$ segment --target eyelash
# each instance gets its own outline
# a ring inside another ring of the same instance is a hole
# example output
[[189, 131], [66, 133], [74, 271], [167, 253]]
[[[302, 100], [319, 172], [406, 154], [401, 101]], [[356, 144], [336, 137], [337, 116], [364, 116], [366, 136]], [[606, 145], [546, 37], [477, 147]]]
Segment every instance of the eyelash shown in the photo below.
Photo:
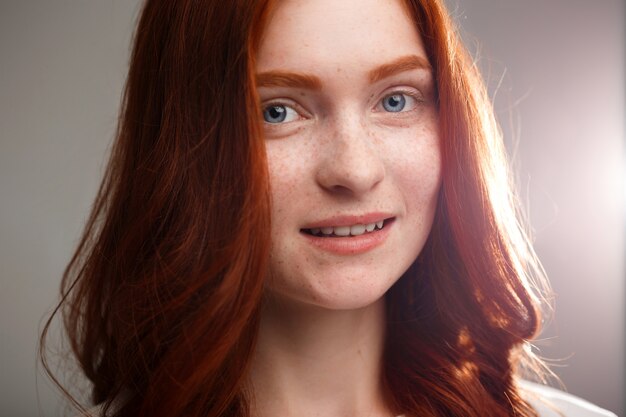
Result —
[[[400, 114], [405, 113], [409, 113], [415, 110], [415, 108], [404, 110], [404, 107], [400, 112], [384, 111], [383, 101], [395, 95], [401, 95], [415, 101], [413, 105], [415, 107], [425, 102], [425, 101], [421, 95], [412, 90], [404, 89], [398, 89], [386, 94], [380, 99], [377, 102], [375, 108], [375, 112], [387, 113], [392, 115], [398, 113]], [[276, 126], [293, 122], [306, 117], [301, 114], [306, 113], [298, 104], [277, 100], [265, 104], [262, 109], [263, 117], [265, 117], [265, 112], [272, 107], [284, 107], [294, 112], [298, 118], [298, 119], [285, 122], [283, 121], [276, 123], [269, 122], [265, 120], [264, 121], [267, 125]]]

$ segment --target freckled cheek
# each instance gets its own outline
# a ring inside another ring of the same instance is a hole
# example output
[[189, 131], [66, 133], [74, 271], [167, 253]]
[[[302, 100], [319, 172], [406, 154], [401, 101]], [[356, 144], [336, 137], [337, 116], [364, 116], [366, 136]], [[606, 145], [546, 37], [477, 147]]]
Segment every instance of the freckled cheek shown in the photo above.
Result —
[[422, 213], [419, 217], [432, 214], [436, 206], [437, 198], [441, 184], [441, 158], [438, 137], [432, 131], [426, 132], [412, 132], [400, 141], [401, 146], [395, 149], [393, 154], [387, 162], [390, 172], [401, 192], [408, 211], [413, 215], [416, 210]]
[[[293, 222], [301, 220], [294, 218], [302, 204], [312, 203], [306, 196], [308, 190], [307, 183], [311, 175], [306, 173], [310, 170], [307, 166], [307, 160], [305, 151], [286, 143], [269, 144], [267, 151], [268, 166], [270, 181], [272, 213], [272, 228], [276, 230], [281, 226], [291, 226]], [[293, 140], [289, 138], [285, 140]]]
[[294, 197], [292, 196], [297, 188], [297, 184], [290, 170], [293, 169], [289, 164], [278, 158], [274, 157], [275, 158], [269, 158], [268, 162], [270, 175], [270, 181], [271, 199], [273, 222], [274, 224], [278, 223], [275, 220], [285, 215], [284, 208], [286, 205], [286, 201]]

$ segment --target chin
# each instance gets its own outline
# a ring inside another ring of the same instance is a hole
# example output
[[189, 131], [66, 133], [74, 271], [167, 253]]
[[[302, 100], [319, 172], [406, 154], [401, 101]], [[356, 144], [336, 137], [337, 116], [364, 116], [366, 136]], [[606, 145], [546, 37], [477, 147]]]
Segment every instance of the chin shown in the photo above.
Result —
[[285, 303], [305, 307], [316, 307], [329, 310], [354, 310], [366, 308], [382, 300], [390, 287], [397, 281], [405, 270], [400, 270], [385, 274], [374, 273], [370, 270], [357, 273], [342, 273], [338, 271], [331, 273], [314, 274], [302, 277], [298, 282], [286, 282], [274, 274], [268, 286], [269, 291], [277, 302]]

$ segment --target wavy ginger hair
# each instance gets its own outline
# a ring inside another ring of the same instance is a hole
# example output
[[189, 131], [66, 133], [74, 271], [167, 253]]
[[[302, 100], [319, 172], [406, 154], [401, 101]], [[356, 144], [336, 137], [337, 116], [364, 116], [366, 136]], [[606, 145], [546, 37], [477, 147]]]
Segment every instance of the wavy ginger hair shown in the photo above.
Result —
[[[60, 306], [71, 345], [84, 373], [93, 384], [92, 400], [113, 416], [245, 417], [251, 414], [244, 383], [255, 344], [269, 253], [270, 231], [269, 185], [255, 77], [255, 54], [271, 9], [272, 0], [148, 0], [144, 6], [136, 32], [117, 138], [102, 185], [81, 241], [63, 277]], [[387, 293], [387, 328], [382, 377], [390, 407], [408, 416], [536, 416], [521, 396], [516, 381], [519, 365], [528, 362], [530, 355], [523, 347], [540, 329], [538, 281], [542, 275], [513, 205], [501, 137], [479, 73], [461, 44], [441, 0], [404, 0], [422, 38], [434, 73], [437, 87], [443, 171], [437, 211], [429, 240], [415, 263]], [[42, 347], [49, 323], [42, 334]]]

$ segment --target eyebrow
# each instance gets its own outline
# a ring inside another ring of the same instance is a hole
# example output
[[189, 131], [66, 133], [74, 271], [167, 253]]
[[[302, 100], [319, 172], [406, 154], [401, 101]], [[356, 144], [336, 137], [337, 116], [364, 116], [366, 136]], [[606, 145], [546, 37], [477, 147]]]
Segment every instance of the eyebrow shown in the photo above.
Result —
[[[300, 88], [310, 90], [318, 91], [322, 89], [322, 81], [317, 76], [287, 71], [274, 70], [257, 74], [256, 79], [257, 87], [281, 87]], [[417, 55], [408, 55], [396, 59], [393, 61], [379, 66], [368, 72], [368, 76], [370, 83], [374, 83], [386, 78], [402, 72], [418, 69], [431, 71], [431, 67], [427, 59]]]
[[257, 75], [256, 82], [258, 87], [282, 87], [301, 88], [311, 90], [322, 90], [322, 81], [317, 77], [312, 75], [281, 71], [268, 71]]
[[432, 68], [427, 59], [417, 55], [408, 55], [399, 58], [389, 63], [380, 66], [370, 71], [369, 76], [370, 83], [374, 83], [399, 73], [418, 69], [431, 71]]

